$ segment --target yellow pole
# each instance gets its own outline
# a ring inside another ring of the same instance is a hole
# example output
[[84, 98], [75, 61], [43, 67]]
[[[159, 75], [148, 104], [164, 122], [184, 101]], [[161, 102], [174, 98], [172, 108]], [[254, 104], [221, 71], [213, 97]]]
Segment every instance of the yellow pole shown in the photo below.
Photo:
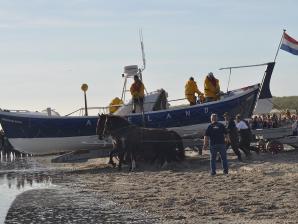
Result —
[[84, 84], [81, 85], [81, 89], [84, 93], [84, 97], [85, 107], [85, 116], [88, 116], [87, 99], [86, 93], [88, 89], [88, 85], [84, 83]]

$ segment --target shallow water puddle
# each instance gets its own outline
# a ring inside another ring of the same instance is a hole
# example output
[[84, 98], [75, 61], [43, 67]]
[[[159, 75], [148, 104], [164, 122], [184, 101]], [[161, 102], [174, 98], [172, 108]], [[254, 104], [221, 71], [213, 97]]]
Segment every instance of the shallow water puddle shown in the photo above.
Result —
[[38, 175], [39, 174], [35, 175], [30, 174], [28, 177], [26, 174], [14, 173], [5, 173], [1, 170], [0, 177], [0, 223], [4, 223], [6, 215], [10, 207], [10, 206], [16, 197], [18, 195], [28, 190], [35, 189], [50, 188], [54, 187], [49, 177]]
[[86, 190], [75, 185], [79, 177], [75, 175], [68, 175], [64, 176], [67, 169], [60, 169], [46, 162], [44, 158], [40, 159], [32, 157], [26, 157], [13, 160], [8, 159], [4, 161], [0, 162], [0, 224], [4, 222], [7, 224], [14, 223], [42, 223], [46, 221], [48, 223], [139, 223], [158, 223], [158, 219], [150, 214], [135, 209], [131, 209], [117, 204], [95, 191], [91, 190]]
[[6, 215], [10, 207], [16, 196], [28, 190], [35, 189], [49, 188], [53, 188], [54, 186], [49, 176], [41, 174], [32, 168], [29, 173], [27, 167], [33, 164], [28, 164], [28, 160], [25, 160], [25, 158], [15, 158], [12, 154], [7, 156], [1, 153], [0, 172], [0, 223], [4, 223]]

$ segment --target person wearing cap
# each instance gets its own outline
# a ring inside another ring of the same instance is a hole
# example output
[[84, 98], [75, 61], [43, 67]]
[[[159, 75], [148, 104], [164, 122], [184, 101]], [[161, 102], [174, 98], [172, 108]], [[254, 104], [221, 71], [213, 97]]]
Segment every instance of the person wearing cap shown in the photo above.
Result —
[[220, 99], [220, 91], [219, 80], [215, 78], [212, 72], [209, 72], [205, 79], [204, 86], [204, 91], [206, 102], [215, 101]]
[[228, 112], [225, 112], [223, 116], [225, 120], [225, 126], [227, 130], [230, 141], [230, 142], [226, 144], [226, 149], [227, 149], [231, 146], [232, 149], [237, 156], [239, 161], [242, 161], [241, 153], [239, 150], [239, 139], [238, 132], [234, 119], [230, 116]]
[[204, 144], [203, 149], [206, 150], [209, 145], [210, 153], [210, 158], [211, 176], [216, 175], [216, 159], [218, 152], [220, 155], [220, 157], [222, 161], [223, 172], [224, 174], [228, 174], [228, 165], [226, 149], [225, 142], [229, 142], [229, 138], [227, 134], [227, 130], [223, 124], [217, 121], [217, 116], [216, 114], [212, 114], [210, 120], [211, 118], [211, 123], [208, 127], [205, 132], [204, 139]]
[[144, 85], [141, 80], [140, 80], [138, 75], [135, 75], [134, 78], [134, 83], [131, 85], [130, 90], [132, 97], [133, 104], [133, 108], [132, 113], [135, 113], [137, 105], [139, 105], [141, 112], [143, 112], [144, 94], [144, 89], [145, 89]]
[[195, 82], [193, 77], [190, 77], [185, 86], [185, 96], [191, 105], [195, 105], [197, 101], [197, 98], [195, 94], [198, 94], [198, 98], [199, 97], [201, 102], [203, 101], [203, 97], [204, 97], [202, 92], [200, 92], [197, 86], [196, 82]]

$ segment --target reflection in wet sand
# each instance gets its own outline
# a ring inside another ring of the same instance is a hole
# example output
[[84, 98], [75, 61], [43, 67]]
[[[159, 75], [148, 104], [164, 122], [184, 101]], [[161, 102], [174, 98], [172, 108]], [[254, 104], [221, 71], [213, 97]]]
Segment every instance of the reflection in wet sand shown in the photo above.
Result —
[[17, 160], [11, 157], [7, 159], [2, 157], [0, 165], [0, 223], [4, 222], [6, 215], [13, 201], [15, 200], [16, 196], [28, 190], [35, 189], [49, 188], [53, 188], [52, 180], [50, 176], [32, 170], [32, 172], [27, 172], [26, 167], [30, 166], [30, 162], [28, 165], [28, 161], [23, 158]]
[[30, 187], [32, 188], [38, 186], [45, 186], [47, 187], [52, 186], [52, 180], [50, 176], [45, 175], [38, 173], [14, 173], [7, 172], [9, 173], [0, 173], [0, 187], [3, 184], [7, 183], [8, 188], [11, 189], [17, 188], [15, 189], [20, 190], [24, 188]]
[[25, 157], [17, 158], [13, 162], [7, 161], [0, 162], [0, 224], [5, 222], [5, 224], [16, 223], [88, 223], [143, 223], [159, 223], [157, 218], [146, 212], [136, 209], [132, 209], [128, 206], [120, 205], [110, 200], [107, 196], [103, 197], [101, 193], [89, 189], [87, 191], [75, 183], [82, 181], [79, 176], [73, 173], [73, 167], [58, 166], [50, 163], [51, 158], [43, 157]]

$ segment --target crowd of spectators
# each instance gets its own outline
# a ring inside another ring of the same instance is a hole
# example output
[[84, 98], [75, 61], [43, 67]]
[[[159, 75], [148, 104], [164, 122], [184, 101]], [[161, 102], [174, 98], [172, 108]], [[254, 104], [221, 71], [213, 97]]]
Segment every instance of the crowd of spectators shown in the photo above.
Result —
[[250, 125], [252, 130], [259, 129], [271, 128], [288, 127], [292, 127], [294, 135], [297, 135], [298, 127], [297, 122], [298, 124], [298, 115], [296, 114], [292, 114], [288, 111], [284, 112], [286, 113], [280, 114], [268, 114], [258, 115], [254, 115], [250, 121]]

